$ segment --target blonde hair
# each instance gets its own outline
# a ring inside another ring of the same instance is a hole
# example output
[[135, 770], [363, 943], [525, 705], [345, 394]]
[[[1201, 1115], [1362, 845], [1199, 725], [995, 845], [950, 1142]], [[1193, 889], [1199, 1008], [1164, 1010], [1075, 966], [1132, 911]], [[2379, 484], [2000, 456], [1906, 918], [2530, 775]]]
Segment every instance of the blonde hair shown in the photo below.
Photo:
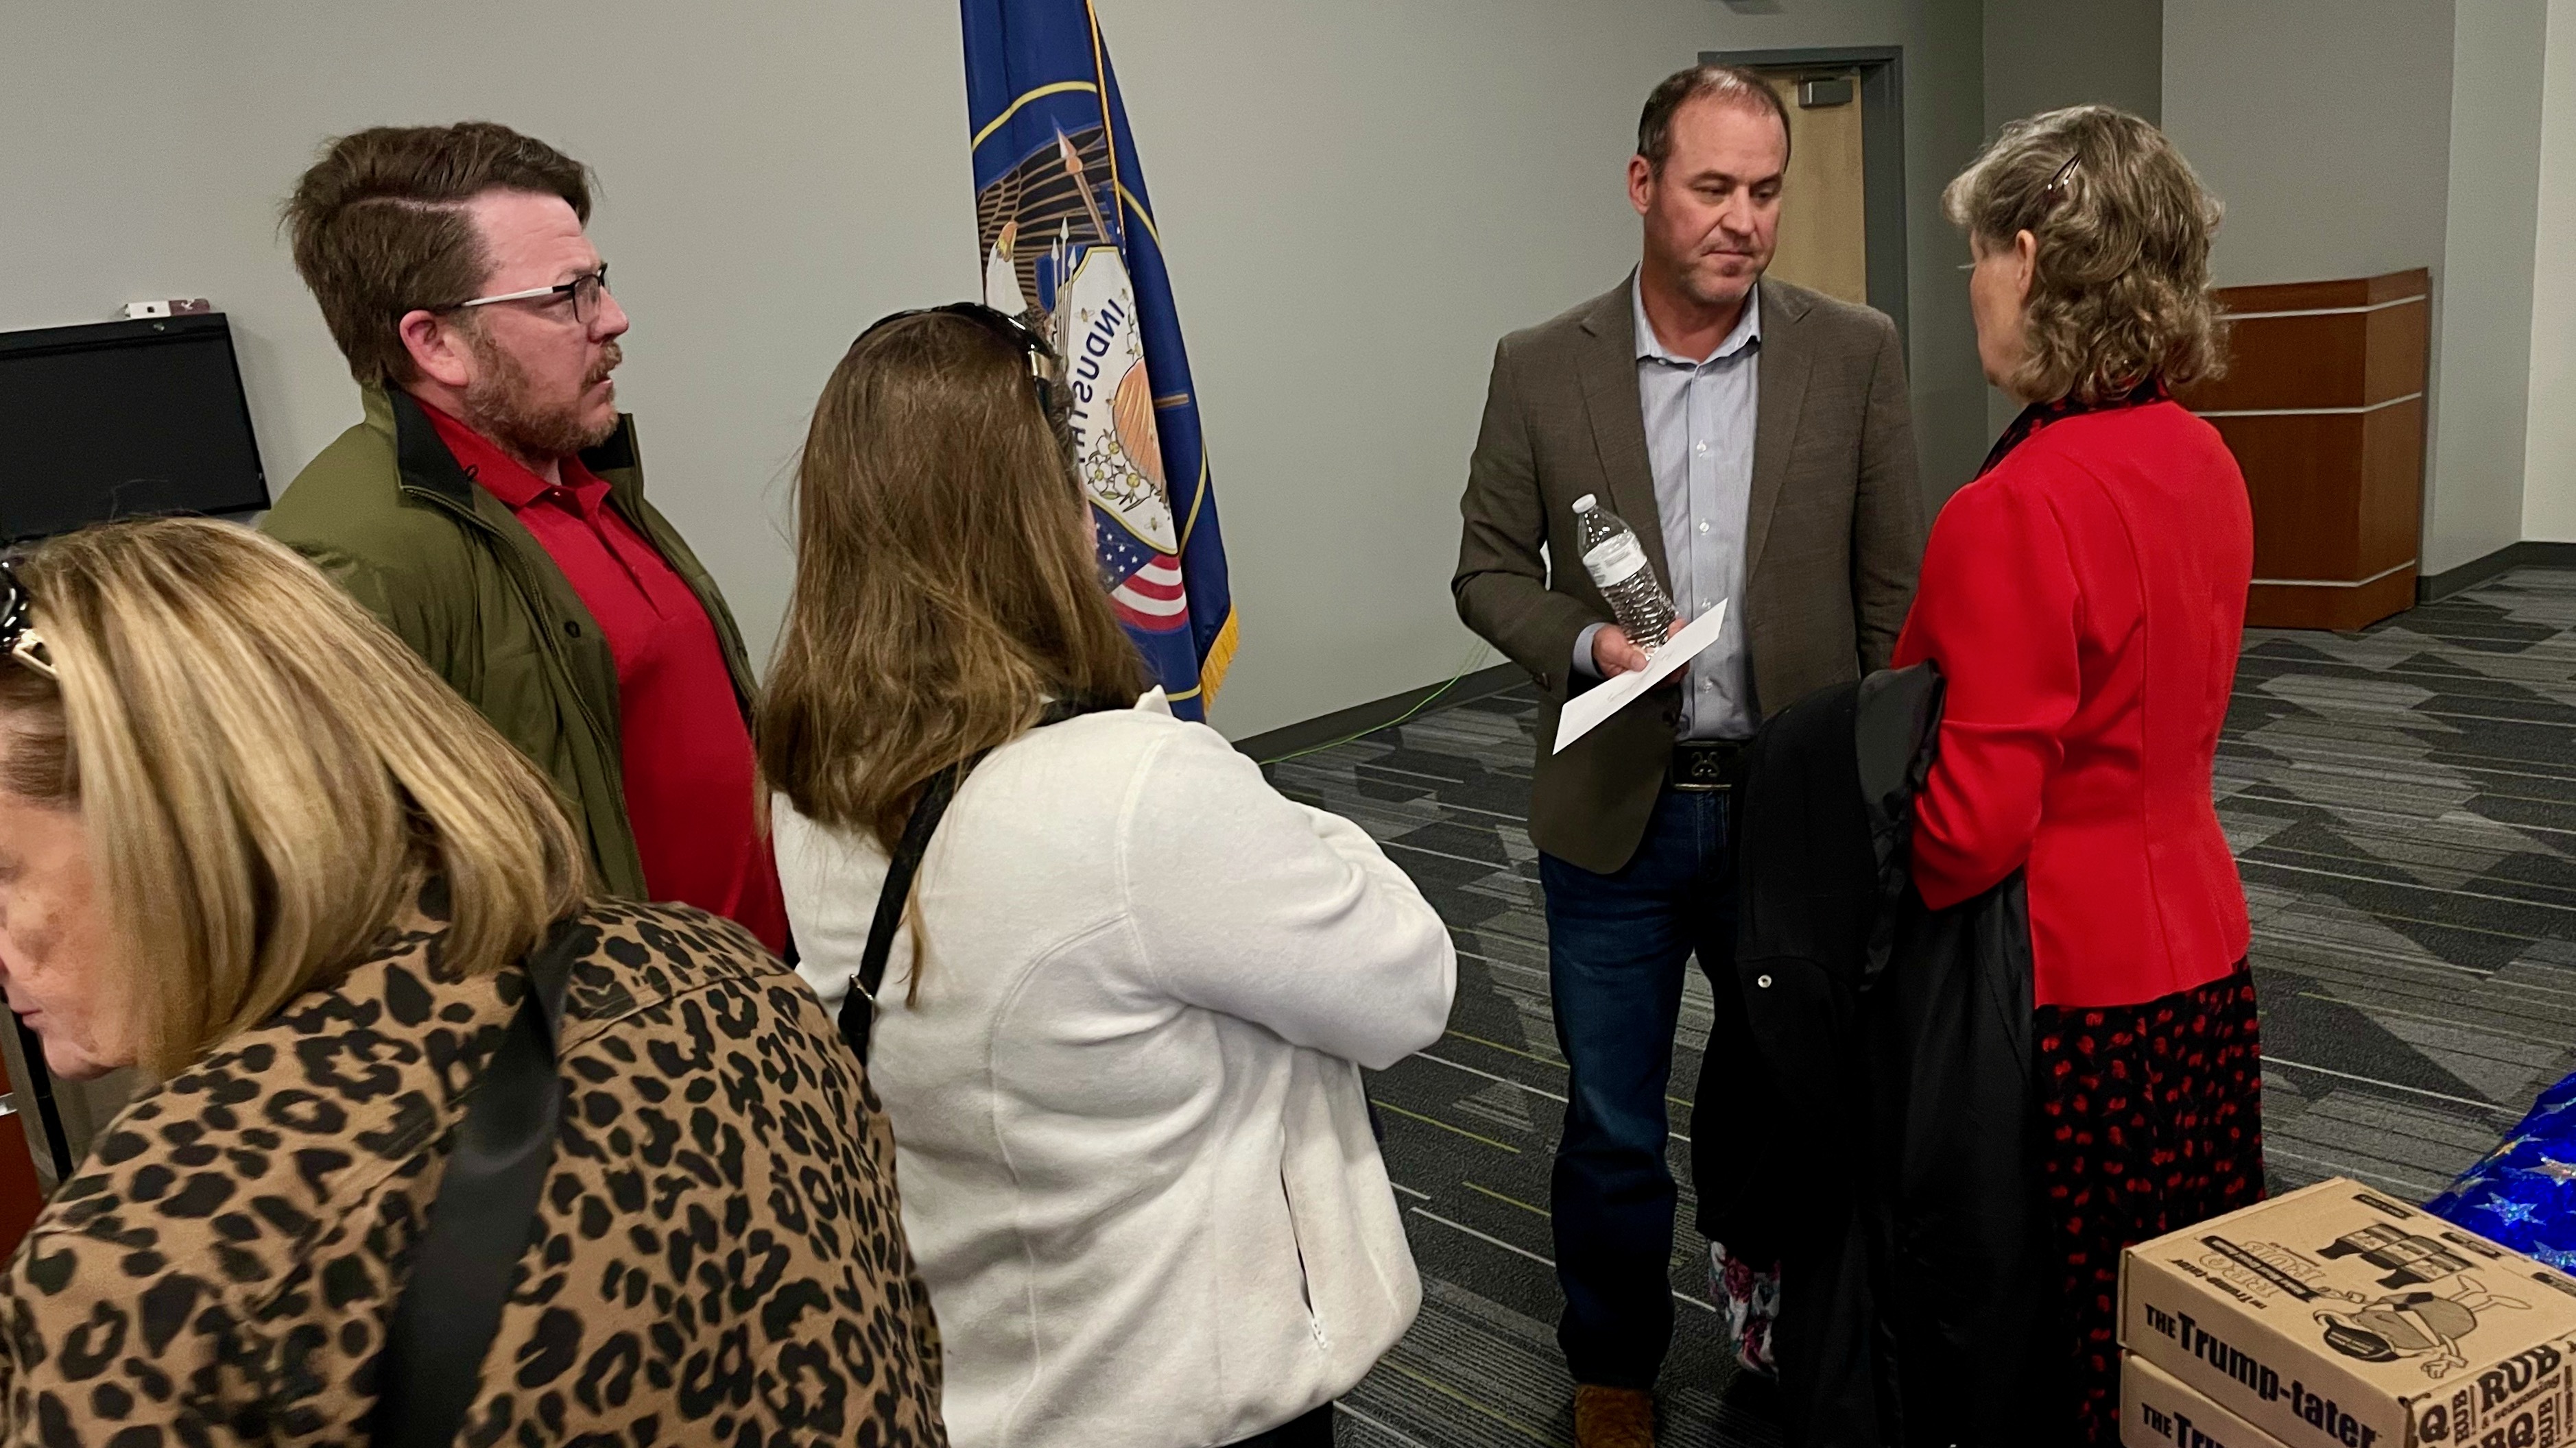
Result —
[[401, 917], [428, 875], [442, 876], [453, 925], [439, 953], [459, 973], [491, 972], [522, 955], [589, 893], [585, 851], [547, 780], [391, 633], [291, 550], [231, 523], [170, 519], [100, 525], [37, 545], [15, 565], [60, 684], [0, 659], [0, 734], [9, 740], [0, 788], [78, 812], [88, 833], [100, 904], [131, 986], [139, 1066], [164, 1077], [356, 960]]
[[1144, 685], [1141, 661], [1109, 605], [1085, 525], [1088, 504], [1057, 432], [1033, 391], [1026, 355], [990, 325], [934, 311], [881, 323], [854, 342], [821, 393], [798, 471], [796, 582], [755, 720], [762, 776], [810, 820], [870, 834], [892, 852], [922, 786], [936, 773], [1029, 729], [1048, 697], [1127, 705]]
[[2209, 252], [2223, 209], [2162, 132], [2138, 117], [2102, 105], [2055, 110], [2006, 125], [2000, 136], [1944, 189], [1942, 200], [1946, 216], [1988, 248], [2008, 248], [2023, 230], [2037, 242], [2027, 315], [2028, 356], [2010, 380], [2012, 390], [2032, 400], [2103, 402], [2153, 382], [2177, 387], [2224, 373], [2223, 323], [2210, 290]]

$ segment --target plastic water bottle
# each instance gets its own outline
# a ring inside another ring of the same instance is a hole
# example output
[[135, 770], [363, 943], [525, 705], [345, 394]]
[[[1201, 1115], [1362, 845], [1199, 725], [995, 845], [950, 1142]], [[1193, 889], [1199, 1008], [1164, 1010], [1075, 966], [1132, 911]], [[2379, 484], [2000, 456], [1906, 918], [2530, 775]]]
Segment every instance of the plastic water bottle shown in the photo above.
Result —
[[1573, 504], [1581, 531], [1581, 560], [1598, 588], [1612, 606], [1619, 627], [1630, 642], [1651, 656], [1666, 640], [1677, 617], [1672, 602], [1651, 571], [1645, 551], [1632, 529], [1618, 516], [1599, 506], [1594, 495], [1579, 497]]

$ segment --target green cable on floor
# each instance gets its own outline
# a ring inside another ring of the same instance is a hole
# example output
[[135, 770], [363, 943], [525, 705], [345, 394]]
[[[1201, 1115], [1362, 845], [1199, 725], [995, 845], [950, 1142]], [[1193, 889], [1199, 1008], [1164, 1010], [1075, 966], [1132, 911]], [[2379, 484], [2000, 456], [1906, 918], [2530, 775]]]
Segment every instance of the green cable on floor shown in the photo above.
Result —
[[1337, 739], [1279, 756], [1257, 761], [1262, 768], [1291, 761], [1357, 741], [1379, 731], [1397, 727], [1407, 722], [1455, 686], [1484, 663], [1493, 652], [1490, 645], [1480, 645], [1451, 679], [1430, 692], [1394, 719]]

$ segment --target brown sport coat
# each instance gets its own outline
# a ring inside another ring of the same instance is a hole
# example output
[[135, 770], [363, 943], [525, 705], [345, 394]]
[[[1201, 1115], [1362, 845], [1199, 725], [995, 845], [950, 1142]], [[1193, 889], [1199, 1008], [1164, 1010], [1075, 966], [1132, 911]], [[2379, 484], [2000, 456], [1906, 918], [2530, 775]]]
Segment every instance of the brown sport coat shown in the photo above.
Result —
[[[1618, 871], [1635, 851], [1663, 782], [1678, 720], [1679, 675], [1632, 703], [1561, 755], [1550, 754], [1558, 710], [1569, 694], [1573, 644], [1585, 626], [1613, 615], [1578, 559], [1573, 500], [1594, 493], [1638, 531], [1656, 577], [1671, 589], [1637, 382], [1630, 283], [1499, 343], [1462, 507], [1464, 529], [1453, 591], [1462, 620], [1534, 676], [1548, 698], [1540, 716], [1529, 835], [1540, 849], [1597, 874]], [[1912, 598], [1925, 530], [1899, 338], [1885, 315], [1766, 278], [1761, 282], [1757, 420], [1746, 539], [1746, 583], [1740, 599], [1757, 708], [1767, 717], [1813, 691], [1887, 665]]]

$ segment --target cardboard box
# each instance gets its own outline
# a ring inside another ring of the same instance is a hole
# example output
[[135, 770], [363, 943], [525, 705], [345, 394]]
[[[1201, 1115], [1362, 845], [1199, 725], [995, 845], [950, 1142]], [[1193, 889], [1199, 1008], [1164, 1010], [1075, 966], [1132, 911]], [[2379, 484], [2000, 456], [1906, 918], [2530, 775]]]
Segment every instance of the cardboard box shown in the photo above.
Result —
[[2549, 1448], [2576, 1443], [2576, 1280], [2350, 1180], [2337, 1178], [2134, 1247], [2123, 1258], [2120, 1330], [2124, 1347], [2290, 1448]]
[[2217, 1405], [2136, 1354], [2126, 1354], [2123, 1365], [2121, 1442], [2124, 1448], [2284, 1448], [2280, 1441]]

